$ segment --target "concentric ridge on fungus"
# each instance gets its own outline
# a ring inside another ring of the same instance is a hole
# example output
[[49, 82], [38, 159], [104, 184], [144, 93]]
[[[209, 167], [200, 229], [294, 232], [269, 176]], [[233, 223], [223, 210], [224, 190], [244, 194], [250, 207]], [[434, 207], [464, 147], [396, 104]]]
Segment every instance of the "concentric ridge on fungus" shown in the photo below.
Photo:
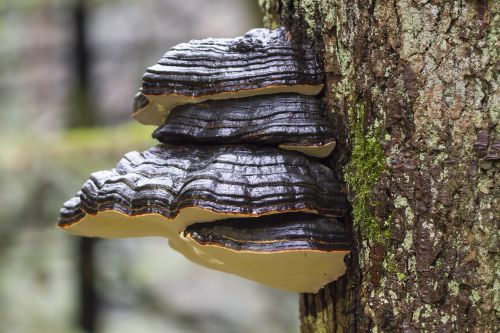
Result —
[[118, 163], [115, 169], [93, 173], [76, 197], [66, 202], [62, 208], [58, 225], [71, 233], [87, 236], [110, 237], [128, 237], [154, 235], [160, 236], [183, 231], [189, 224], [235, 217], [253, 217], [284, 212], [303, 211], [335, 216], [343, 215], [345, 208], [344, 197], [331, 170], [325, 166], [298, 153], [270, 147], [248, 145], [236, 146], [229, 145], [223, 146], [159, 145], [142, 153], [130, 152]]
[[320, 215], [299, 212], [297, 213], [286, 213], [270, 215], [254, 218], [233, 218], [206, 223], [196, 223], [188, 226], [183, 233], [183, 237], [190, 239], [204, 246], [216, 246], [238, 251], [243, 251], [267, 253], [274, 252], [299, 250], [334, 251], [348, 251], [350, 247], [349, 236], [340, 221]]
[[196, 103], [210, 99], [219, 99], [238, 98], [264, 94], [272, 94], [282, 92], [292, 92], [310, 95], [317, 95], [323, 87], [323, 73], [318, 64], [313, 50], [307, 46], [294, 44], [290, 41], [284, 28], [273, 30], [260, 28], [251, 30], [241, 37], [233, 38], [209, 38], [201, 40], [195, 40], [177, 45], [166, 52], [156, 65], [149, 67], [143, 77], [142, 86], [135, 99], [133, 116], [140, 122], [146, 124], [161, 125], [169, 111], [175, 106], [190, 103]]
[[321, 108], [319, 100], [311, 96], [296, 94], [278, 94], [274, 95], [255, 96], [239, 99], [208, 101], [196, 104], [189, 104], [175, 107], [169, 114], [164, 125], [154, 131], [153, 137], [164, 143], [198, 143], [219, 144], [252, 143], [278, 146], [283, 149], [296, 150], [315, 157], [327, 157], [335, 147], [334, 131], [325, 111]]

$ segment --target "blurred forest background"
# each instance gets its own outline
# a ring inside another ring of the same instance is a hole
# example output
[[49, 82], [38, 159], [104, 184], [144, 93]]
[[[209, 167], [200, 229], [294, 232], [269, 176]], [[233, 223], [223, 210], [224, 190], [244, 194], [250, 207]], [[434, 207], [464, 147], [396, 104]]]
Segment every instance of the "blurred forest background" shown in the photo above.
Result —
[[92, 171], [112, 168], [125, 152], [145, 149], [156, 143], [150, 138], [153, 128], [132, 122], [130, 116], [132, 101], [146, 67], [155, 63], [168, 48], [180, 42], [207, 37], [234, 37], [262, 24], [261, 14], [256, 0], [144, 0], [0, 0], [0, 333], [56, 333], [97, 332], [101, 333], [252, 332], [269, 333], [298, 332], [296, 294], [276, 291], [239, 278], [195, 266], [169, 248], [164, 239], [138, 239], [85, 241], [54, 229], [61, 203], [73, 196]]

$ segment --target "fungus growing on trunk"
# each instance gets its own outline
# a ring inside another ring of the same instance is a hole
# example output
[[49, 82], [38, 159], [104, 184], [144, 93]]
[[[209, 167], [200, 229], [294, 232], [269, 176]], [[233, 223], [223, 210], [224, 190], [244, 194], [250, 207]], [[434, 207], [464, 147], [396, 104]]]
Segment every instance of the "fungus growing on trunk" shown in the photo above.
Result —
[[254, 29], [241, 37], [197, 40], [175, 46], [144, 74], [141, 90], [134, 99], [134, 118], [145, 124], [161, 125], [152, 135], [163, 143], [144, 152], [130, 152], [123, 157], [113, 170], [94, 172], [75, 197], [65, 202], [57, 226], [70, 233], [82, 236], [111, 238], [153, 236], [167, 237], [172, 247], [193, 261], [207, 267], [234, 274], [278, 288], [299, 292], [314, 292], [345, 273], [344, 256], [349, 253], [349, 238], [341, 223], [333, 218], [343, 216], [346, 208], [346, 199], [332, 170], [319, 162], [306, 156], [327, 157], [335, 147], [333, 128], [318, 100], [311, 96], [319, 93], [323, 86], [323, 74], [316, 61], [314, 51], [307, 46], [292, 44], [284, 28], [274, 30]]
[[340, 221], [319, 215], [303, 213], [285, 213], [254, 218], [243, 218], [229, 219], [207, 223], [199, 223], [188, 226], [180, 238], [186, 242], [178, 243], [171, 241], [171, 245], [191, 260], [207, 267], [231, 273], [277, 288], [298, 292], [316, 292], [322, 287], [345, 273], [344, 256], [350, 252], [349, 237]]
[[164, 125], [160, 127], [153, 133], [153, 137], [164, 143], [170, 143], [174, 144], [192, 142], [215, 144], [251, 143], [266, 145], [273, 145], [284, 149], [299, 151], [311, 156], [320, 157], [327, 157], [335, 147], [334, 131], [325, 111], [320, 106], [320, 102], [315, 97], [296, 94], [279, 94], [273, 95], [257, 96], [232, 100], [225, 100], [207, 101], [202, 103], [177, 106], [169, 114]]
[[286, 30], [282, 28], [274, 30], [260, 28], [251, 30], [241, 37], [233, 38], [211, 38], [200, 40], [195, 40], [177, 45], [166, 52], [156, 65], [149, 67], [143, 77], [142, 86], [135, 99], [133, 117], [143, 124], [161, 125], [170, 110], [175, 106], [190, 103], [196, 103], [211, 99], [239, 98], [264, 94], [271, 94], [285, 92], [293, 92], [308, 95], [317, 95], [323, 87], [323, 73], [318, 64], [313, 50], [309, 47], [292, 43], [287, 36]]
[[191, 224], [235, 217], [252, 217], [289, 212], [310, 212], [333, 216], [342, 216], [345, 209], [345, 200], [331, 169], [299, 153], [276, 148], [250, 145], [229, 146], [160, 145], [142, 153], [135, 152], [127, 153], [114, 169], [93, 173], [76, 197], [66, 202], [62, 208], [58, 225], [66, 231], [78, 235], [110, 238], [123, 237], [158, 236], [170, 237], [178, 234]]

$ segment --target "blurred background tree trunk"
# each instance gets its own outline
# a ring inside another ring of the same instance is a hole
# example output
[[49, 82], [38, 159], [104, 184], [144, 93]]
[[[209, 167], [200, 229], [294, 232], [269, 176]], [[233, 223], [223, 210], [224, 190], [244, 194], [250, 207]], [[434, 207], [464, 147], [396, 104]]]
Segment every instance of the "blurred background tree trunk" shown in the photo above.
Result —
[[325, 68], [326, 82], [323, 97], [338, 131], [339, 146], [329, 162], [345, 182], [352, 209], [345, 222], [353, 227], [354, 250], [349, 259], [347, 275], [317, 293], [300, 295], [302, 332], [495, 332], [500, 328], [498, 231], [499, 211], [498, 161], [500, 154], [498, 81], [496, 71], [498, 64], [499, 3], [492, 1], [427, 1], [263, 0], [264, 22], [269, 27], [286, 26], [298, 43], [313, 43]]
[[[71, 100], [69, 104], [68, 123], [68, 127], [88, 127], [97, 126], [97, 114], [96, 110], [93, 106], [89, 94], [90, 69], [92, 63], [87, 34], [88, 0], [76, 0], [71, 8], [72, 14], [74, 34], [73, 55], [74, 65], [73, 69], [74, 75], [73, 91], [71, 95]], [[94, 238], [80, 237], [76, 240], [78, 259], [77, 263], [78, 289], [78, 325], [84, 332], [91, 333], [97, 332], [97, 328], [99, 311], [99, 304], [96, 286], [97, 273], [95, 255], [95, 249], [96, 241]]]

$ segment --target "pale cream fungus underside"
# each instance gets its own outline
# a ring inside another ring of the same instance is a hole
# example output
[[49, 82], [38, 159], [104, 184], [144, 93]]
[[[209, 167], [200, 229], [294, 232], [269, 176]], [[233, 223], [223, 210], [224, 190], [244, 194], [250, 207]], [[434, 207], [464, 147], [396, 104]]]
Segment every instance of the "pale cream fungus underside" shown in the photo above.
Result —
[[260, 95], [282, 93], [297, 93], [305, 95], [317, 95], [323, 88], [323, 84], [318, 85], [295, 85], [271, 86], [262, 88], [234, 91], [236, 92], [225, 92], [216, 94], [197, 96], [189, 96], [177, 94], [149, 95], [144, 94], [148, 98], [149, 102], [145, 107], [134, 111], [133, 118], [145, 125], [155, 125], [159, 126], [163, 124], [170, 110], [176, 106], [202, 102], [208, 100], [215, 100], [250, 97]]
[[313, 146], [286, 145], [278, 145], [278, 147], [287, 150], [297, 151], [305, 154], [306, 155], [315, 157], [322, 158], [329, 156], [334, 149], [336, 145], [336, 141], [332, 141], [323, 145]]
[[[194, 223], [207, 222], [229, 218], [246, 217], [256, 217], [256, 215], [250, 215], [219, 213], [196, 207], [181, 209], [176, 218], [168, 219], [159, 214], [150, 214], [131, 216], [115, 211], [109, 210], [100, 212], [96, 215], [86, 215], [80, 220], [70, 225], [62, 227], [66, 232], [81, 236], [111, 238], [158, 236], [168, 238], [170, 246], [192, 261], [206, 267], [233, 274], [277, 288], [297, 292], [316, 292], [322, 287], [345, 273], [344, 257], [350, 251], [333, 251], [303, 250], [267, 252], [238, 251], [214, 245], [202, 245], [190, 238], [183, 237], [182, 233], [186, 227]], [[305, 209], [300, 211], [311, 213], [318, 212]], [[275, 214], [278, 212], [271, 212], [267, 214]]]
[[315, 293], [325, 285], [330, 282], [345, 274], [346, 268], [344, 261], [345, 255], [349, 254], [349, 251], [335, 251], [299, 250], [272, 252], [237, 251], [219, 246], [213, 245], [202, 245], [192, 239], [181, 236], [181, 241], [169, 240], [170, 246], [192, 261], [209, 268], [233, 274], [279, 289], [301, 293]]

